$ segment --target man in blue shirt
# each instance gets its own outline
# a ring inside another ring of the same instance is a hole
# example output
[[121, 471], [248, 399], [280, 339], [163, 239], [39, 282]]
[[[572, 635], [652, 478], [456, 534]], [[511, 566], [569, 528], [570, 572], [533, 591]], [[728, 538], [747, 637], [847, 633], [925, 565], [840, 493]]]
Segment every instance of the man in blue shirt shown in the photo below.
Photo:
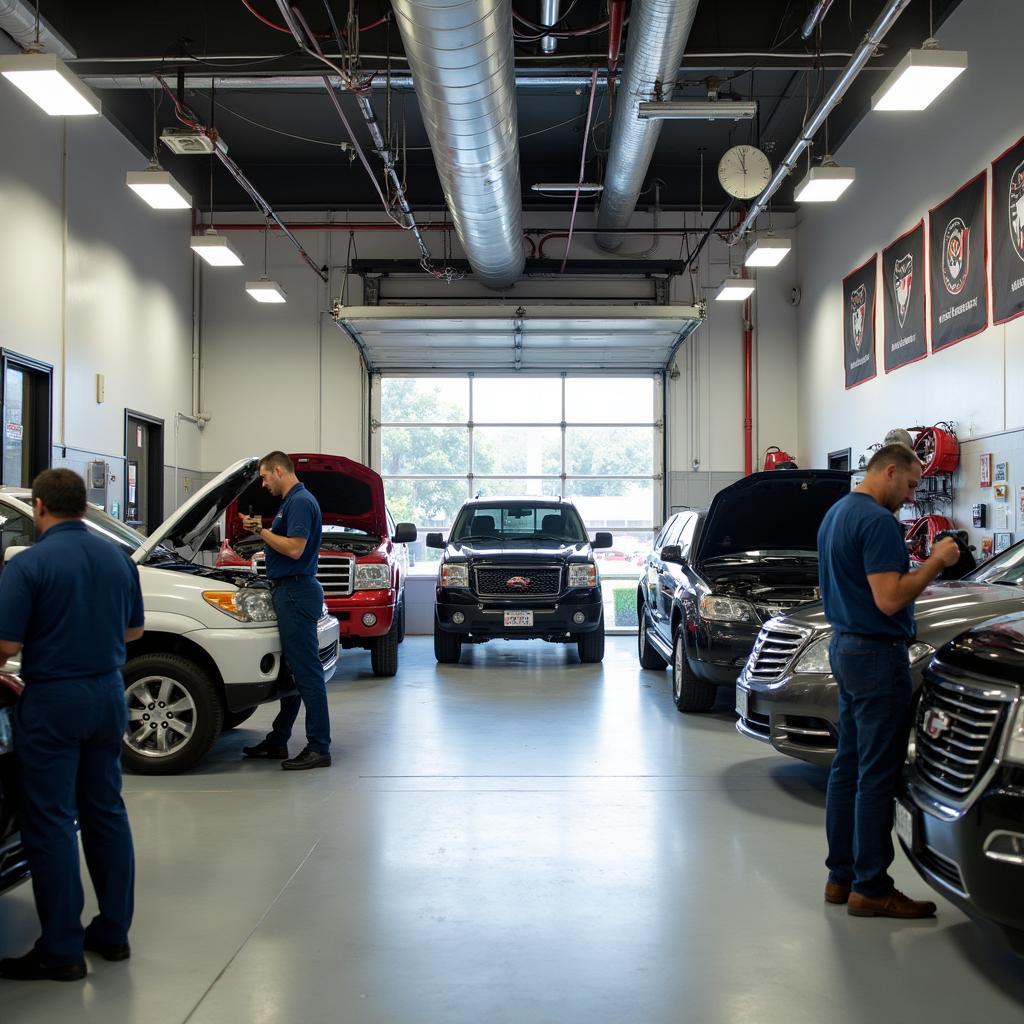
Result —
[[[324, 594], [316, 575], [321, 545], [322, 515], [316, 499], [297, 478], [291, 458], [277, 450], [262, 458], [259, 468], [264, 489], [283, 499], [270, 529], [264, 528], [261, 518], [242, 515], [243, 525], [265, 541], [266, 574], [270, 582], [284, 658], [294, 677], [298, 694], [282, 699], [279, 712], [267, 737], [255, 746], [243, 748], [245, 756], [281, 760], [285, 770], [301, 770], [331, 766], [330, 729], [326, 688], [322, 666], [319, 659], [317, 626], [322, 613]], [[288, 758], [287, 743], [301, 705], [305, 705], [307, 745], [295, 758]]]
[[[20, 822], [42, 933], [33, 950], [20, 958], [0, 960], [0, 977], [17, 980], [78, 980], [86, 976], [83, 949], [115, 961], [129, 959], [128, 933], [133, 915], [134, 862], [132, 836], [121, 792], [121, 744], [128, 720], [121, 666], [126, 662], [126, 643], [143, 636], [144, 615], [138, 568], [120, 549], [88, 529], [82, 521], [87, 507], [84, 480], [68, 469], [41, 472], [32, 485], [37, 544], [10, 560], [0, 577], [0, 665], [20, 652], [25, 688], [16, 711], [15, 751], [22, 793]], [[100, 911], [84, 931], [81, 924], [83, 905], [76, 820]]]
[[891, 836], [895, 794], [909, 739], [912, 685], [907, 648], [915, 636], [914, 601], [943, 569], [959, 561], [959, 547], [951, 537], [936, 542], [926, 563], [911, 572], [904, 537], [893, 513], [912, 500], [921, 477], [921, 464], [912, 450], [902, 444], [889, 444], [878, 450], [869, 462], [863, 483], [829, 510], [818, 532], [820, 582], [825, 615], [834, 630], [829, 649], [831, 666], [839, 688], [839, 741], [829, 778], [826, 815], [828, 845], [826, 902], [847, 905], [849, 915], [870, 917], [919, 918], [935, 914], [933, 902], [912, 900], [896, 890], [888, 870], [895, 856]]

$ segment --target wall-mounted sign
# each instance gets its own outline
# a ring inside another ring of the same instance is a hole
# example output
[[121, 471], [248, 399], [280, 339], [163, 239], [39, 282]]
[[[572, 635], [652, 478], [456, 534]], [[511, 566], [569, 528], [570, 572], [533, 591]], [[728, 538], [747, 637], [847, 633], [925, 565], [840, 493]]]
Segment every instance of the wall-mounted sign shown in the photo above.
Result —
[[988, 327], [987, 252], [987, 226], [986, 207], [987, 173], [983, 171], [939, 206], [929, 211], [929, 289], [931, 350], [935, 352], [979, 333]]
[[925, 285], [926, 287], [924, 220], [882, 251], [882, 288], [884, 368], [886, 373], [927, 356]]
[[1024, 138], [992, 163], [992, 265], [991, 270], [993, 322], [999, 324], [1024, 314]]
[[992, 486], [992, 457], [991, 453], [980, 454], [979, 465], [979, 485], [984, 488]]
[[847, 276], [843, 282], [843, 327], [845, 387], [849, 389], [875, 377], [877, 372], [875, 350], [875, 309], [877, 265], [877, 254], [873, 254], [870, 260]]

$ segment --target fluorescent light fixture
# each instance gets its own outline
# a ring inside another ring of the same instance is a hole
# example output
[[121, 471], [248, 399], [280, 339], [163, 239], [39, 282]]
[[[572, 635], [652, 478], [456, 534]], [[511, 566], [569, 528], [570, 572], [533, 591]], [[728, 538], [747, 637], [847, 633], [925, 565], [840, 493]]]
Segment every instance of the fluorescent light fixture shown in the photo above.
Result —
[[872, 98], [872, 109], [888, 111], [917, 111], [925, 109], [933, 100], [967, 68], [967, 53], [963, 51], [949, 51], [927, 46], [923, 49], [911, 49], [888, 76], [882, 87]]
[[757, 101], [703, 100], [697, 101], [683, 100], [671, 101], [647, 101], [639, 103], [638, 114], [639, 119], [719, 120], [736, 121], [753, 119], [757, 113]]
[[794, 198], [796, 202], [835, 202], [855, 180], [855, 172], [854, 168], [829, 165], [811, 168], [808, 174], [795, 189]]
[[723, 281], [715, 295], [715, 301], [743, 301], [750, 297], [755, 291], [755, 283], [752, 279], [746, 278], [730, 277]]
[[580, 192], [602, 192], [604, 187], [603, 184], [590, 182], [578, 183], [562, 183], [550, 182], [548, 183], [538, 183], [531, 186], [531, 190], [538, 192], [563, 193], [574, 194], [578, 188]]
[[286, 303], [286, 294], [278, 283], [265, 277], [261, 277], [258, 281], [247, 281], [244, 288], [252, 298], [261, 303]]
[[100, 113], [100, 102], [97, 96], [74, 75], [55, 53], [29, 52], [0, 57], [0, 73], [50, 115], [63, 116], [95, 115]]
[[203, 234], [192, 236], [190, 243], [191, 248], [211, 266], [243, 266], [243, 261], [230, 245], [227, 239], [211, 230]]
[[127, 171], [126, 185], [135, 192], [154, 209], [190, 209], [192, 204], [190, 195], [176, 181], [168, 172], [154, 166], [142, 171]]
[[773, 267], [778, 265], [791, 250], [791, 241], [787, 238], [780, 238], [772, 236], [767, 236], [756, 240], [746, 254], [744, 264], [749, 267]]

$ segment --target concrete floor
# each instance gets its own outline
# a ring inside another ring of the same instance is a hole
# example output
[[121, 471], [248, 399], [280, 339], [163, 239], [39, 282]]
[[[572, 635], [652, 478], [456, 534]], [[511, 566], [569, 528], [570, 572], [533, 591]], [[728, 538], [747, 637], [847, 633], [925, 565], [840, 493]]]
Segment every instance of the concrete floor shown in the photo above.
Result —
[[[580, 666], [574, 651], [538, 643], [493, 644], [464, 653], [460, 666], [437, 667], [428, 638], [411, 637], [403, 647], [399, 677], [374, 680], [364, 654], [345, 654], [330, 690], [336, 760], [331, 770], [292, 775], [266, 763], [239, 763], [240, 747], [258, 737], [273, 715], [269, 708], [220, 741], [201, 770], [180, 778], [127, 778], [125, 789], [138, 847], [138, 910], [129, 965], [93, 961], [85, 984], [0, 982], [0, 1021], [9, 1024], [86, 1020], [156, 1024], [284, 1024], [601, 1022], [720, 1024], [834, 1024], [926, 1020], [929, 1024], [1021, 1021], [1024, 1010], [1024, 962], [942, 900], [935, 921], [904, 923], [856, 919], [822, 903], [824, 775], [736, 735], [727, 698], [717, 714], [683, 717], [670, 704], [668, 674], [639, 671], [632, 638], [612, 638], [604, 666]], [[30, 889], [24, 886], [0, 899], [0, 955], [22, 954], [36, 936]], [[897, 884], [916, 895], [927, 891], [901, 856], [896, 865]]]

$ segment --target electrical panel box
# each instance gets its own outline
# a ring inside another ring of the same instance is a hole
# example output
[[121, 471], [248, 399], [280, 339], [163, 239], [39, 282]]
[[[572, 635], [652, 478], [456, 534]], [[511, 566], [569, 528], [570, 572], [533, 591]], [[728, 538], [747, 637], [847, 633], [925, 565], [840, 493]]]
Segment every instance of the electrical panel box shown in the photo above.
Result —
[[109, 465], [105, 460], [94, 460], [89, 462], [86, 469], [85, 478], [87, 493], [87, 501], [102, 508], [106, 509], [108, 491]]
[[978, 528], [983, 528], [987, 525], [986, 520], [986, 515], [987, 507], [985, 503], [973, 504], [971, 509], [972, 515], [972, 526]]

